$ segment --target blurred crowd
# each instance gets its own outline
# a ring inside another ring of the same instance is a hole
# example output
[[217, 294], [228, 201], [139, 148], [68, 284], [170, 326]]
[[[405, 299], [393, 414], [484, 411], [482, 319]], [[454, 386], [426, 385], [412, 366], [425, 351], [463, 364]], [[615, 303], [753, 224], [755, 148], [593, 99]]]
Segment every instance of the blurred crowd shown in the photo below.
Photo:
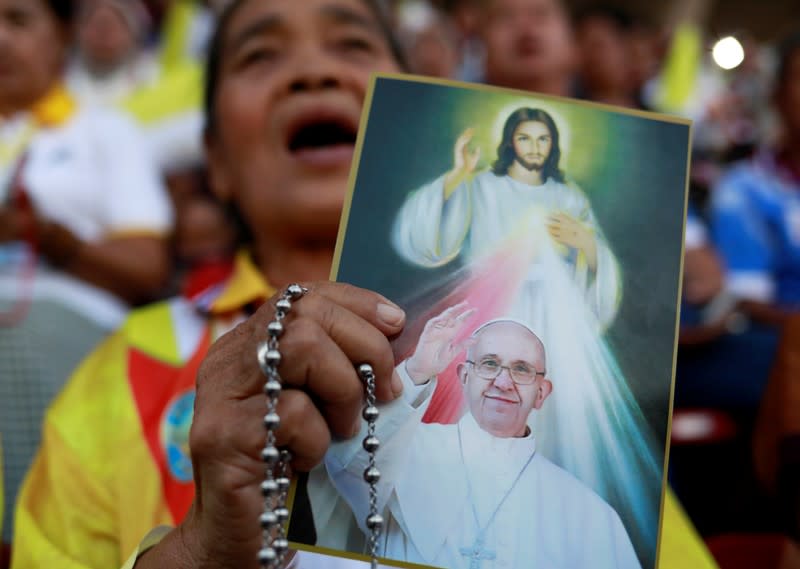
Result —
[[[559, 0], [401, 0], [385, 2], [412, 73], [482, 83], [688, 117], [694, 121], [689, 204], [686, 228], [681, 322], [676, 374], [670, 482], [702, 535], [712, 544], [715, 537], [742, 533], [800, 538], [800, 212], [800, 33], [768, 43], [742, 33], [743, 61], [725, 71], [711, 58], [713, 41], [697, 9], [679, 11], [668, 23], [641, 19], [612, 4], [583, 3], [578, 9]], [[107, 334], [122, 323], [129, 308], [177, 294], [194, 296], [230, 272], [242, 229], [240, 220], [214, 197], [206, 185], [203, 158], [203, 70], [206, 46], [224, 0], [81, 0], [72, 11], [56, 0], [0, 0], [0, 438], [4, 492], [3, 543], [12, 543], [14, 501], [39, 442], [43, 414], [76, 365]], [[720, 540], [713, 551], [721, 561], [729, 544]], [[676, 2], [697, 7], [703, 0]]]

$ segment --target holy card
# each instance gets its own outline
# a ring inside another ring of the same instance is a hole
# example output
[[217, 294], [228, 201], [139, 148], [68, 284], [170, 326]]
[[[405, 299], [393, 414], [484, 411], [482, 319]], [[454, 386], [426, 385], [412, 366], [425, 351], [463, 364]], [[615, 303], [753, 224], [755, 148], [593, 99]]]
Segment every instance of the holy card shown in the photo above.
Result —
[[391, 339], [403, 394], [391, 403], [377, 403], [378, 417], [351, 440], [333, 442], [323, 464], [302, 479], [296, 488], [289, 538], [296, 547], [366, 560], [373, 548], [388, 565], [469, 569], [654, 569], [656, 565], [664, 495], [685, 217], [690, 130], [687, 120], [483, 86], [383, 75], [374, 79], [366, 103], [332, 277], [380, 293], [406, 310], [404, 333]]

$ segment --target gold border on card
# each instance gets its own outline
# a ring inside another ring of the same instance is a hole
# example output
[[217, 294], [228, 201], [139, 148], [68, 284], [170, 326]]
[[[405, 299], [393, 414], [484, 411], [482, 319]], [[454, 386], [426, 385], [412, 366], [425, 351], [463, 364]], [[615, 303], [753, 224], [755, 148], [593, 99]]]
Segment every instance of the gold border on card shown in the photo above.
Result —
[[[333, 557], [343, 558], [361, 561], [367, 564], [371, 561], [371, 557], [367, 555], [352, 553], [348, 551], [309, 545], [292, 543], [291, 546], [298, 551], [305, 551]], [[379, 562], [382, 567], [400, 567], [406, 569], [447, 569], [434, 566], [423, 565], [407, 562], [399, 561], [387, 558], [379, 558]]]
[[[679, 272], [678, 290], [676, 312], [676, 320], [673, 345], [673, 354], [668, 417], [665, 447], [663, 482], [656, 550], [655, 569], [660, 568], [662, 538], [664, 526], [664, 507], [667, 496], [668, 478], [668, 470], [671, 447], [671, 434], [674, 405], [674, 396], [676, 380], [676, 372], [680, 323], [681, 302], [683, 287], [683, 279], [685, 255], [685, 239], [682, 239]], [[691, 153], [694, 131], [694, 126], [689, 122], [689, 140], [687, 151], [686, 184], [684, 190], [683, 227], [682, 235], [685, 235], [688, 213], [688, 204], [691, 162]]]
[[[425, 77], [401, 73], [376, 73], [371, 76], [364, 102], [347, 187], [330, 275], [330, 281], [337, 281], [349, 219], [374, 93], [379, 80], [391, 80], [445, 86], [502, 95], [514, 94], [570, 105], [595, 109], [606, 112], [632, 116], [662, 122], [685, 125], [689, 127], [689, 137], [687, 149], [683, 215], [683, 235], [685, 231], [687, 211], [693, 125], [691, 120], [662, 113], [619, 107], [606, 104], [495, 86], [454, 80]], [[678, 280], [678, 293], [676, 301], [676, 314], [667, 427], [663, 468], [663, 473], [654, 569], [659, 569], [664, 515], [664, 506], [667, 494], [669, 461], [678, 341], [680, 322], [680, 302], [683, 280], [685, 243], [682, 238]], [[290, 541], [290, 546], [294, 549], [331, 556], [369, 562], [369, 556], [357, 554], [344, 550], [332, 549]], [[380, 558], [381, 565], [411, 569], [430, 569], [434, 567], [389, 559]], [[287, 498], [287, 504], [291, 512], [296, 492], [296, 480], [293, 479]], [[286, 527], [292, 523], [292, 515]]]

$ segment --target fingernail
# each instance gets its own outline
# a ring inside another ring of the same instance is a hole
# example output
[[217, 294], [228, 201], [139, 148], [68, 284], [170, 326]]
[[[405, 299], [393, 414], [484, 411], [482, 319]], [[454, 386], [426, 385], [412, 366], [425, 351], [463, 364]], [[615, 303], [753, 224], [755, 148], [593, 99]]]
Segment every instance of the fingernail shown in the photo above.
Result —
[[405, 312], [396, 305], [384, 302], [380, 302], [377, 309], [378, 317], [386, 324], [392, 326], [398, 326], [405, 320]]
[[395, 398], [400, 396], [403, 391], [403, 384], [402, 380], [395, 370], [392, 375], [391, 384], [392, 391]]

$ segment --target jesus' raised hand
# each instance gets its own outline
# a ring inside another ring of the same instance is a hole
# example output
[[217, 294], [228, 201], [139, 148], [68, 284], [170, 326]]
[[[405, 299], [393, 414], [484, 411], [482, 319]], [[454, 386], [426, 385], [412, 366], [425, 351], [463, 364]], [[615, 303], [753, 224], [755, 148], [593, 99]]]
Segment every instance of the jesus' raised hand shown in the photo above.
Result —
[[454, 151], [453, 168], [445, 175], [444, 184], [444, 196], [446, 200], [455, 190], [458, 186], [474, 173], [480, 158], [480, 148], [475, 148], [470, 145], [474, 137], [475, 129], [471, 127], [463, 132], [458, 138], [454, 146]]

